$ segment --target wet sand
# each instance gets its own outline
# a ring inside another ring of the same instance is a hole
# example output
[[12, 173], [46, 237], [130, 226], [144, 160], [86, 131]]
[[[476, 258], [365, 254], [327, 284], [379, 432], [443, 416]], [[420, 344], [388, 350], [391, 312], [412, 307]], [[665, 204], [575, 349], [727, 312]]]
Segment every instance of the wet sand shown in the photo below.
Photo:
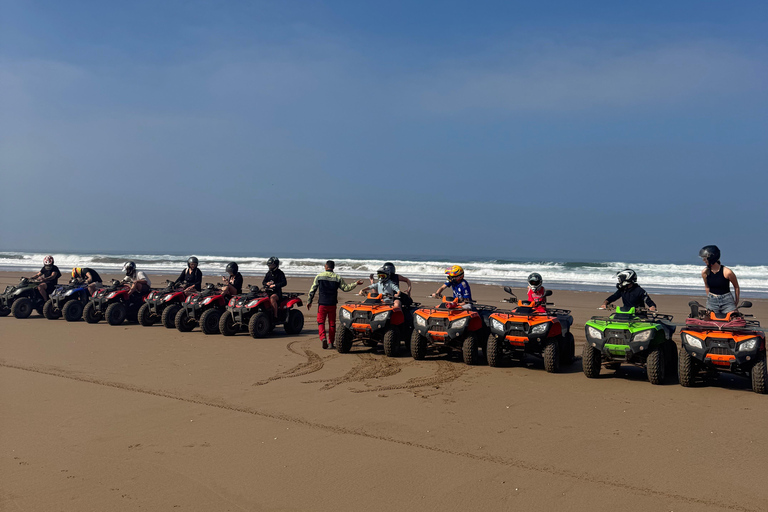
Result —
[[[255, 341], [246, 334], [228, 338], [135, 325], [113, 326], [45, 320], [34, 313], [30, 319], [0, 318], [0, 510], [61, 510], [286, 511], [393, 510], [768, 511], [765, 476], [768, 441], [762, 431], [768, 421], [768, 398], [751, 392], [748, 378], [725, 376], [707, 387], [651, 386], [640, 368], [606, 371], [596, 381], [582, 375], [580, 358], [561, 374], [547, 374], [538, 358], [505, 368], [471, 367], [438, 355], [416, 363], [409, 356], [391, 359], [362, 346], [345, 355], [321, 349], [313, 316], [304, 310], [306, 322], [303, 334], [289, 337], [278, 327], [273, 337]], [[555, 291], [551, 301], [573, 311], [577, 351], [580, 355], [585, 323], [607, 293]], [[661, 309], [682, 323], [687, 313], [688, 296], [653, 296]], [[497, 306], [505, 294], [497, 287], [473, 285], [476, 300]], [[413, 297], [428, 305], [436, 303], [426, 297], [438, 284], [415, 283]], [[754, 300], [753, 314], [768, 323], [768, 300]], [[310, 279], [289, 278], [289, 290], [307, 293]], [[0, 289], [17, 281], [19, 273], [0, 273]], [[151, 276], [156, 287], [165, 277]]]

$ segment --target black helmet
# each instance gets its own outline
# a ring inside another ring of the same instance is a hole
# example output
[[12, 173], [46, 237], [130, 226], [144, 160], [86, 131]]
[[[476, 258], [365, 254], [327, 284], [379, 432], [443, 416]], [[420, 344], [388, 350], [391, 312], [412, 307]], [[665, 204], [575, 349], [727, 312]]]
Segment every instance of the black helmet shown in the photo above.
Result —
[[129, 261], [124, 264], [123, 269], [126, 275], [131, 275], [134, 273], [136, 266], [134, 262], [133, 261]]
[[392, 274], [390, 268], [385, 265], [383, 266], [377, 270], [377, 275], [380, 281], [385, 282], [392, 278]]
[[637, 282], [637, 275], [634, 270], [630, 269], [626, 269], [621, 271], [616, 274], [618, 282], [616, 286], [620, 289], [627, 287]]
[[538, 273], [533, 272], [529, 275], [527, 280], [529, 285], [533, 290], [537, 290], [541, 287], [542, 283], [542, 276]]
[[383, 264], [382, 268], [388, 269], [390, 276], [394, 276], [396, 273], [396, 269], [394, 264], [390, 262], [387, 262]]
[[233, 275], [237, 273], [238, 271], [238, 264], [235, 262], [231, 262], [227, 264], [226, 268], [226, 272], [227, 272]]
[[279, 267], [280, 263], [279, 258], [272, 256], [274, 257], [270, 257], [267, 261], [267, 266], [271, 266], [274, 265], [275, 267]]
[[199, 261], [197, 257], [191, 256], [193, 257], [188, 258], [187, 263], [189, 267], [192, 263], [193, 263], [197, 265], [199, 264]]
[[710, 266], [720, 260], [721, 253], [719, 249], [716, 245], [707, 245], [702, 248], [699, 252], [699, 257], [703, 258], [707, 260], [708, 266]]

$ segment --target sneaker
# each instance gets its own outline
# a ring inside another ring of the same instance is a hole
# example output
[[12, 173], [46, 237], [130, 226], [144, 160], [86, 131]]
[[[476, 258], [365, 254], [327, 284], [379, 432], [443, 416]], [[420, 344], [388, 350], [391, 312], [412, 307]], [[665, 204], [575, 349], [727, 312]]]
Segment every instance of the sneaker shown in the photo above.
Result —
[[328, 344], [325, 338], [321, 338], [322, 344], [322, 348], [324, 349], [328, 349]]

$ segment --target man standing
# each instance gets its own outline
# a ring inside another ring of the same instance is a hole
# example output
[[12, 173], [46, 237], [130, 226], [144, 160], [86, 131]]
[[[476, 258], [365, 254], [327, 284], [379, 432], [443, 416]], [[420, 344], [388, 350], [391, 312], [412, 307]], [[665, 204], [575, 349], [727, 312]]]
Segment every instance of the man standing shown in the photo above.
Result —
[[[316, 291], [319, 291], [317, 322], [323, 349], [333, 348], [333, 341], [335, 338], [335, 329], [339, 287], [346, 292], [352, 291], [356, 286], [364, 284], [362, 280], [359, 280], [355, 283], [347, 284], [342, 277], [333, 272], [335, 265], [334, 261], [328, 260], [325, 265], [325, 271], [316, 276], [309, 292], [309, 296], [307, 305], [307, 309], [310, 310]], [[326, 336], [325, 321], [327, 317], [329, 326], [328, 333], [330, 342]]]

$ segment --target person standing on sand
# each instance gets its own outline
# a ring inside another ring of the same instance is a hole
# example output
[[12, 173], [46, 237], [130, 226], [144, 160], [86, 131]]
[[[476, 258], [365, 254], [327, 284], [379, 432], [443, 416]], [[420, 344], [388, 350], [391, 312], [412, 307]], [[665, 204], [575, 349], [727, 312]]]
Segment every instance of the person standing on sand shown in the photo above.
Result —
[[[721, 253], [718, 247], [714, 245], [709, 245], [704, 247], [700, 250], [699, 255], [707, 266], [701, 274], [704, 281], [707, 298], [706, 308], [718, 315], [724, 315], [729, 312], [736, 311], [740, 296], [740, 289], [737, 278], [731, 269], [721, 265], [720, 260]], [[730, 293], [730, 284], [733, 284], [735, 296]]]
[[[322, 349], [333, 348], [333, 342], [335, 338], [335, 331], [338, 297], [338, 290], [341, 289], [346, 292], [352, 291], [356, 286], [364, 284], [362, 280], [349, 284], [345, 283], [344, 279], [333, 271], [335, 267], [335, 262], [329, 259], [325, 264], [324, 271], [316, 276], [309, 291], [308, 297], [307, 310], [311, 310], [311, 306], [314, 299], [315, 293], [319, 290], [318, 308], [317, 319], [319, 334], [322, 344]], [[328, 334], [330, 342], [326, 336], [325, 324], [326, 318], [328, 322]]]

